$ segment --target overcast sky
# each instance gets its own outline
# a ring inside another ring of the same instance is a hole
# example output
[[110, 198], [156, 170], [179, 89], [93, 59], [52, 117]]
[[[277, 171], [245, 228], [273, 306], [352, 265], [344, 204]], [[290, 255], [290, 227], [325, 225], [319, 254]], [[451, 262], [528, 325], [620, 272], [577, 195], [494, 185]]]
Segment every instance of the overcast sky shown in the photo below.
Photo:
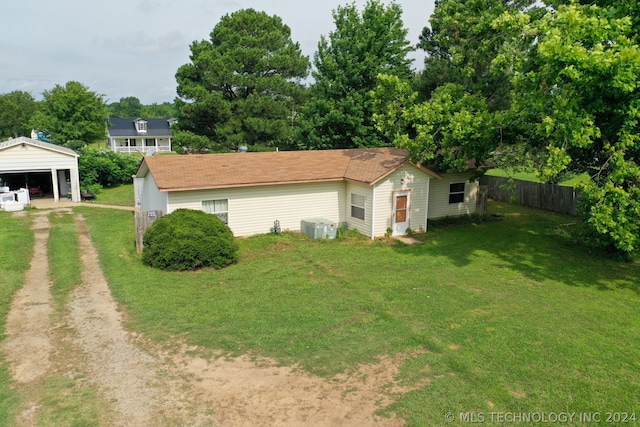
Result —
[[[338, 6], [350, 4], [351, 0], [274, 0], [270, 1], [248, 0], [112, 0], [108, 2], [89, 0], [7, 0], [2, 6], [3, 35], [0, 39], [0, 94], [22, 89], [40, 100], [43, 91], [73, 80], [81, 82], [91, 90], [104, 95], [108, 103], [118, 101], [121, 97], [136, 96], [145, 104], [173, 101], [176, 87], [175, 74], [178, 68], [189, 61], [189, 46], [192, 41], [206, 39], [221, 17], [240, 9], [251, 8], [281, 17], [284, 23], [291, 28], [293, 41], [300, 43], [303, 53], [312, 59], [321, 35], [326, 35], [335, 28], [331, 12]], [[411, 44], [417, 43], [418, 37], [433, 11], [434, 0], [397, 0], [403, 10], [403, 19]], [[424, 55], [415, 52], [414, 68], [421, 69]], [[361, 11], [366, 1], [358, 0], [356, 4]]]

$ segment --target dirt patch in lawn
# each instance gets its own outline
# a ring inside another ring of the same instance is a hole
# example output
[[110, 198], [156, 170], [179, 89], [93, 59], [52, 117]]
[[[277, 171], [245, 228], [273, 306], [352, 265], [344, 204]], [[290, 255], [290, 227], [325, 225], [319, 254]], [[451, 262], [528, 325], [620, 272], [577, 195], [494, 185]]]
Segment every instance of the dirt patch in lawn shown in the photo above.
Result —
[[82, 285], [75, 289], [65, 310], [65, 315], [59, 324], [51, 325], [51, 298], [49, 287], [47, 245], [49, 223], [46, 215], [36, 214], [33, 227], [36, 233], [36, 248], [25, 286], [16, 295], [7, 324], [7, 337], [2, 347], [19, 391], [28, 388], [31, 401], [24, 402], [20, 425], [36, 425], [42, 402], [38, 402], [36, 389], [48, 376], [65, 375], [84, 378], [76, 386], [94, 389], [105, 411], [96, 424], [112, 426], [212, 425], [235, 426], [254, 425], [283, 426], [307, 425], [322, 426], [350, 425], [367, 426], [399, 426], [405, 424], [402, 419], [377, 416], [375, 412], [393, 402], [393, 397], [408, 391], [396, 382], [399, 368], [408, 356], [398, 355], [381, 357], [377, 363], [360, 366], [352, 372], [325, 379], [310, 375], [300, 369], [278, 366], [275, 361], [248, 357], [226, 358], [219, 355], [205, 356], [203, 349], [185, 346], [169, 351], [159, 349], [139, 335], [125, 330], [126, 314], [113, 299], [82, 217], [76, 214], [82, 265]]

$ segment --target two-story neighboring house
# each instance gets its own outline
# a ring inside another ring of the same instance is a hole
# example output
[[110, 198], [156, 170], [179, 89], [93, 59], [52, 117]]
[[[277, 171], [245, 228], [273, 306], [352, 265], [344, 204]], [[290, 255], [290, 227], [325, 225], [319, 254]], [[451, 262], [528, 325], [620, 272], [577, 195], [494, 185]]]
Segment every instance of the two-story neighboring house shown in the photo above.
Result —
[[171, 148], [172, 136], [171, 127], [176, 121], [176, 119], [159, 118], [109, 118], [107, 121], [108, 145], [113, 151], [130, 153], [131, 152], [149, 153], [162, 152], [170, 152]]

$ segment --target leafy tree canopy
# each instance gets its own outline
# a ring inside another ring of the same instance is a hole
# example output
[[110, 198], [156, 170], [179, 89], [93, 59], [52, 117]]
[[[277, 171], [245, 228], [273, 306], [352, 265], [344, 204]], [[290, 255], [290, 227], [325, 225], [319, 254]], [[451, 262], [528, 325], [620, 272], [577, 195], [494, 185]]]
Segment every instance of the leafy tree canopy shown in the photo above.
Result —
[[[425, 67], [416, 80], [421, 99], [427, 99], [436, 88], [448, 83], [461, 84], [468, 92], [484, 96], [491, 110], [501, 110], [509, 108], [510, 78], [503, 73], [497, 73], [491, 69], [492, 60], [497, 56], [505, 39], [511, 36], [507, 27], [497, 30], [492, 24], [494, 20], [504, 13], [512, 13], [527, 10], [534, 4], [536, 0], [437, 0], [433, 14], [430, 19], [430, 26], [423, 29], [418, 46], [426, 52]], [[542, 14], [542, 9], [534, 9], [528, 12], [534, 16]]]
[[71, 81], [62, 86], [56, 85], [53, 89], [43, 92], [43, 99], [38, 110], [31, 120], [31, 124], [33, 128], [46, 134], [52, 142], [63, 145], [68, 141], [82, 141], [87, 144], [93, 143], [105, 138], [106, 134], [105, 122], [107, 115], [107, 108], [104, 101], [104, 96], [91, 91], [82, 83]]
[[172, 144], [175, 151], [181, 154], [209, 152], [210, 147], [210, 140], [205, 136], [196, 134], [190, 131], [183, 131], [177, 130], [173, 132]]
[[143, 106], [140, 100], [137, 97], [132, 96], [128, 97], [123, 97], [117, 102], [111, 103], [108, 107], [110, 117], [123, 118], [134, 118], [143, 117], [142, 110], [143, 112]]
[[394, 2], [387, 7], [377, 0], [367, 2], [361, 14], [354, 3], [338, 8], [332, 13], [336, 28], [326, 37], [322, 36], [314, 60], [316, 69], [313, 73], [315, 83], [311, 89], [310, 97], [301, 112], [294, 143], [298, 148], [315, 149], [370, 147], [390, 145], [390, 141], [375, 128], [373, 121], [373, 100], [369, 92], [375, 88], [377, 75], [382, 72], [408, 81], [412, 74], [407, 54], [412, 50], [401, 18], [402, 8]]
[[[539, 175], [547, 181], [566, 170], [590, 173], [592, 179], [584, 188], [583, 213], [587, 224], [601, 245], [627, 252], [637, 251], [640, 247], [640, 81], [640, 48], [631, 16], [616, 17], [617, 10], [588, 5], [562, 5], [536, 22], [529, 23], [526, 16], [504, 16], [495, 22], [496, 26], [514, 26], [520, 28], [521, 35], [496, 62], [496, 66], [513, 71], [512, 115], [528, 125], [523, 127], [530, 152], [538, 156]], [[512, 47], [527, 40], [535, 40], [535, 49], [516, 49]], [[517, 56], [514, 52], [526, 53]]]
[[[581, 209], [586, 232], [582, 236], [600, 246], [626, 253], [640, 251], [640, 78], [640, 54], [637, 1], [600, 0], [575, 2], [551, 0], [549, 9], [534, 8], [519, 12], [515, 2], [442, 0], [433, 30], [424, 31], [422, 45], [431, 51], [432, 57], [444, 59], [460, 79], [457, 85], [442, 85], [435, 88], [426, 102], [416, 104], [417, 95], [389, 77], [382, 77], [380, 87], [376, 90], [377, 124], [400, 146], [408, 148], [416, 160], [436, 162], [456, 170], [465, 158], [485, 159], [492, 152], [515, 163], [535, 164], [542, 179], [552, 182], [567, 171], [589, 173], [591, 180], [583, 186]], [[505, 79], [509, 87], [508, 98], [500, 106], [492, 102], [491, 75]], [[482, 17], [488, 10], [468, 6], [492, 3], [501, 12], [492, 19]], [[495, 39], [481, 37], [490, 29], [501, 37]], [[477, 80], [479, 87], [465, 78], [484, 75], [488, 77]], [[496, 141], [503, 143], [497, 151]]]
[[164, 102], [160, 104], [154, 103], [148, 105], [144, 105], [142, 109], [142, 113], [139, 117], [150, 118], [174, 118], [178, 116], [178, 112], [177, 111], [174, 103], [170, 102]]
[[0, 139], [11, 138], [22, 136], [29, 136], [31, 133], [30, 121], [37, 108], [37, 103], [30, 93], [22, 91], [15, 91], [0, 95]]
[[160, 104], [156, 103], [152, 103], [151, 105], [143, 105], [137, 97], [131, 96], [122, 98], [117, 102], [109, 103], [108, 112], [110, 117], [125, 118], [170, 118], [177, 117], [177, 112], [173, 103], [165, 102]]
[[210, 40], [192, 42], [191, 48], [191, 62], [179, 68], [176, 74], [178, 97], [175, 102], [179, 110], [179, 126], [184, 130], [207, 136], [214, 142], [230, 147], [246, 144], [273, 144], [290, 138], [292, 113], [301, 89], [300, 81], [308, 75], [309, 59], [302, 55], [299, 44], [292, 41], [289, 27], [278, 17], [250, 9], [244, 9], [223, 17], [210, 34]]
[[470, 160], [477, 159], [481, 161], [487, 158], [492, 150], [496, 147], [498, 136], [494, 126], [494, 120], [483, 97], [466, 92], [462, 86], [457, 84], [448, 84], [437, 88], [430, 99], [424, 102], [417, 102], [418, 94], [412, 91], [408, 83], [400, 80], [397, 76], [379, 75], [379, 84], [373, 95], [375, 110], [374, 119], [379, 130], [392, 140], [395, 146], [408, 150], [413, 161], [433, 166], [436, 170], [458, 172], [468, 170]]

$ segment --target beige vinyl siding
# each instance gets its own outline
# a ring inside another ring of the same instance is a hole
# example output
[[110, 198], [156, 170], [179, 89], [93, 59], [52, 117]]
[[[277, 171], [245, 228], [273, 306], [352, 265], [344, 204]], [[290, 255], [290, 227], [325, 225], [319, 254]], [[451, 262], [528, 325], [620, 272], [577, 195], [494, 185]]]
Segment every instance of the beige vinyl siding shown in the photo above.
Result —
[[279, 220], [282, 230], [300, 231], [300, 220], [307, 218], [322, 218], [339, 223], [344, 222], [345, 218], [340, 214], [345, 212], [345, 186], [343, 181], [330, 182], [244, 187], [212, 190], [186, 191], [170, 193], [168, 200], [168, 208], [169, 212], [179, 208], [202, 210], [202, 201], [228, 199], [229, 226], [237, 237], [263, 233], [268, 233], [275, 220]]
[[400, 168], [380, 182], [376, 184], [374, 189], [375, 195], [375, 219], [374, 236], [383, 236], [391, 225], [393, 210], [393, 198], [394, 192], [401, 191], [406, 191], [410, 192], [410, 200], [409, 227], [417, 231], [421, 229], [425, 230], [426, 218], [427, 200], [430, 186], [437, 180], [432, 178], [427, 174], [413, 165], [407, 164]]
[[[468, 182], [469, 174], [465, 173], [459, 173], [457, 174], [444, 174], [442, 180], [432, 180], [431, 184], [429, 200], [429, 213], [428, 218], [431, 219], [441, 218], [447, 216], [456, 216], [468, 214], [475, 212], [478, 187], [478, 182]], [[449, 196], [450, 184], [455, 183], [460, 183], [465, 182], [465, 189], [464, 202], [449, 204]]]
[[5, 171], [27, 171], [31, 172], [40, 171], [50, 171], [53, 169], [62, 169], [77, 170], [77, 161], [75, 155], [55, 151], [27, 144], [23, 149], [21, 143], [17, 145], [0, 150], [0, 170]]
[[[343, 211], [345, 216], [345, 221], [349, 229], [355, 229], [367, 236], [371, 237], [372, 223], [372, 212], [373, 194], [371, 186], [348, 181], [346, 182], [345, 207]], [[352, 193], [364, 196], [365, 200], [365, 219], [363, 220], [358, 219], [351, 216], [351, 195]]]

